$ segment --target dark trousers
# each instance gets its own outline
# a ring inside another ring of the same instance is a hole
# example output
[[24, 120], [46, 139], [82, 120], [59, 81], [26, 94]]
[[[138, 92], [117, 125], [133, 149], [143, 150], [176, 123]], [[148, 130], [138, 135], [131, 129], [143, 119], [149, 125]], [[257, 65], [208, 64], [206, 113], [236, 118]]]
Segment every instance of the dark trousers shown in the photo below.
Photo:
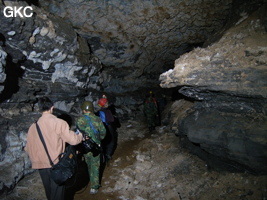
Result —
[[38, 170], [42, 180], [45, 190], [46, 196], [48, 200], [64, 200], [65, 185], [60, 185], [60, 186], [53, 181], [50, 176], [50, 169], [48, 168], [44, 169], [40, 169]]
[[105, 154], [109, 156], [112, 156], [116, 147], [117, 143], [117, 137], [116, 132], [111, 125], [107, 125], [109, 126], [106, 126], [107, 133], [106, 137], [107, 139], [106, 143], [107, 143], [104, 148], [105, 148]]

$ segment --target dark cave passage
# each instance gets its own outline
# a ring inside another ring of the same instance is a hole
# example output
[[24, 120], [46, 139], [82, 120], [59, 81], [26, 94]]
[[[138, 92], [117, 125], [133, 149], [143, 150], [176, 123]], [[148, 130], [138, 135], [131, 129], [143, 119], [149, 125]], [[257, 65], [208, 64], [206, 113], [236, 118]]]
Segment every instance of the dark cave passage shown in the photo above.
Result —
[[4, 90], [1, 92], [0, 97], [0, 103], [1, 103], [7, 100], [11, 99], [12, 96], [20, 90], [19, 83], [19, 78], [20, 80], [23, 76], [24, 70], [21, 68], [22, 62], [14, 63], [12, 62], [12, 58], [9, 56], [7, 56], [5, 69], [6, 77], [4, 84], [3, 82]]

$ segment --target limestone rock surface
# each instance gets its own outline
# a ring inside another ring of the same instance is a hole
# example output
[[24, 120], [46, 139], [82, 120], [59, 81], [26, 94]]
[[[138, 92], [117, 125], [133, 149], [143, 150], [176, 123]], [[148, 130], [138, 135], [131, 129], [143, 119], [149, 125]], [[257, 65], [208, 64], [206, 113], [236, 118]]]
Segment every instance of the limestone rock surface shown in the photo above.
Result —
[[267, 155], [267, 137], [266, 133], [267, 129], [267, 118], [266, 114], [267, 104], [267, 52], [266, 15], [263, 19], [261, 13], [266, 13], [266, 7], [252, 15], [243, 19], [225, 33], [219, 41], [205, 48], [197, 48], [189, 53], [185, 54], [175, 61], [175, 68], [160, 75], [161, 86], [165, 88], [177, 87], [182, 94], [197, 101], [194, 104], [194, 111], [187, 117], [179, 122], [179, 128], [174, 129], [177, 135], [185, 136], [193, 144], [192, 148], [197, 148], [203, 152], [198, 154], [207, 160], [210, 159], [209, 155], [214, 155], [220, 160], [227, 160], [230, 166], [234, 162], [241, 165], [235, 168], [242, 168], [249, 171], [257, 173], [266, 173]]

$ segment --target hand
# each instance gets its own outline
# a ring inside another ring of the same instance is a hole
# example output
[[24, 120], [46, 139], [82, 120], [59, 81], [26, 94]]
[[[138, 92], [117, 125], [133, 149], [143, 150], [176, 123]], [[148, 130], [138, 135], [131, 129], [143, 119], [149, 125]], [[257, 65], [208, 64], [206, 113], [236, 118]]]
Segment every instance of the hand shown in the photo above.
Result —
[[80, 133], [79, 129], [76, 129], [75, 133], [78, 135]]

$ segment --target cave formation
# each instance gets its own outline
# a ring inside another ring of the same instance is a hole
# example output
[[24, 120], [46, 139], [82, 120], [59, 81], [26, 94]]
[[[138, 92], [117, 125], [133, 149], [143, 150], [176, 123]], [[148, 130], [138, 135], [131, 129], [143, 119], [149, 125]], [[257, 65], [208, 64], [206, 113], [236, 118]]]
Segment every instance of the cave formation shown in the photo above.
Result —
[[[232, 162], [245, 170], [258, 174], [265, 174], [267, 161], [266, 134], [267, 127], [266, 122], [267, 95], [266, 91], [266, 61], [267, 49], [266, 32], [267, 28], [266, 9], [266, 2], [262, 0], [251, 1], [243, 0], [169, 1], [165, 0], [159, 1], [91, 1], [87, 0], [45, 1], [2, 1], [0, 5], [0, 97], [1, 121], [0, 140], [1, 150], [0, 157], [2, 171], [8, 175], [1, 182], [0, 192], [13, 188], [18, 180], [29, 173], [30, 163], [23, 150], [26, 140], [27, 128], [39, 117], [36, 103], [39, 96], [47, 95], [54, 101], [59, 113], [68, 113], [76, 117], [79, 113], [79, 106], [83, 100], [92, 100], [97, 108], [97, 101], [104, 92], [116, 108], [118, 116], [121, 120], [133, 118], [140, 113], [144, 96], [151, 90], [160, 98], [164, 96], [172, 97], [172, 103], [182, 99], [188, 101], [192, 109], [188, 115], [176, 121], [178, 114], [174, 112], [177, 107], [172, 106], [172, 116], [163, 122], [169, 126], [177, 136], [183, 138], [184, 144], [202, 150], [199, 157], [221, 157], [223, 162]], [[6, 6], [30, 6], [34, 9], [32, 17], [5, 17], [3, 11]], [[12, 169], [16, 174], [10, 173]]]

